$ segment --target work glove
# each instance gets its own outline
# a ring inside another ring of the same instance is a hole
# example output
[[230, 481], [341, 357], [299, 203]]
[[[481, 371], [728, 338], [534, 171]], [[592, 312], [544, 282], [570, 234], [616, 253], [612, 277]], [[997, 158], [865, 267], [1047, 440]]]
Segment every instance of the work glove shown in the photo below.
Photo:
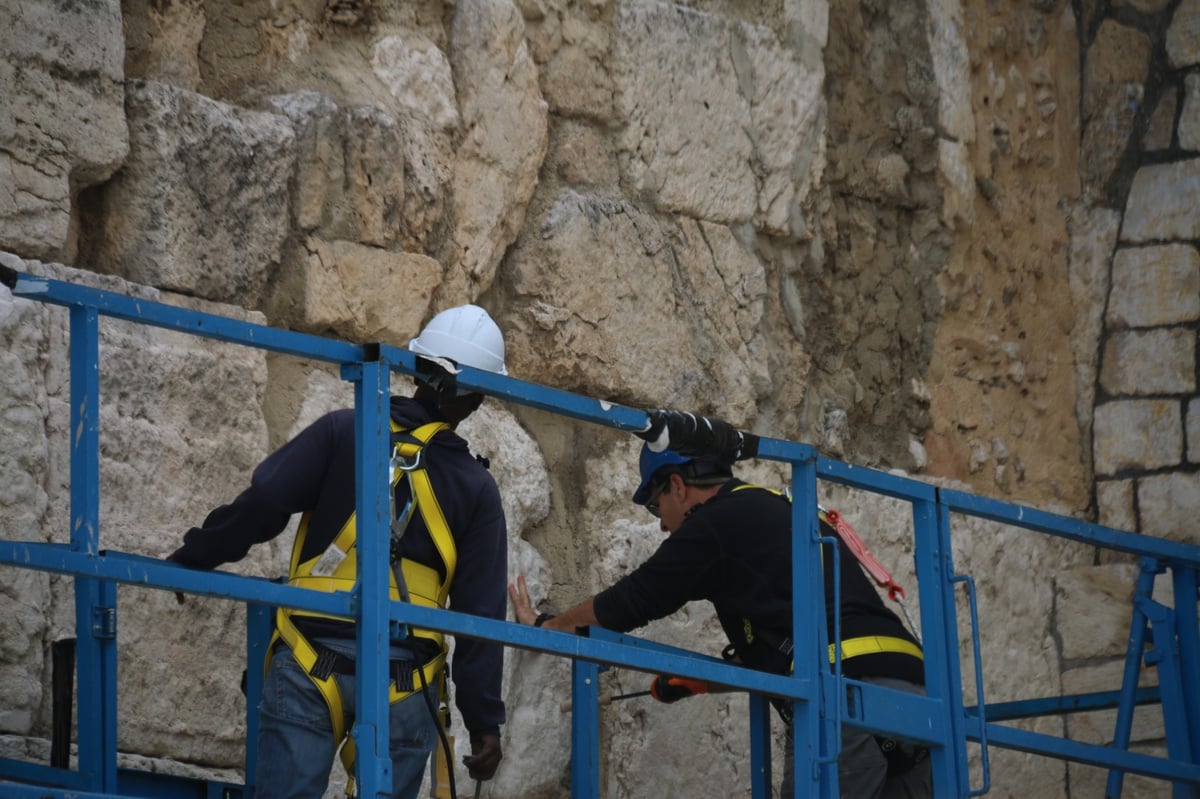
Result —
[[672, 703], [688, 697], [704, 694], [708, 692], [708, 685], [701, 681], [666, 675], [657, 675], [651, 685], [651, 694], [655, 700], [665, 703]]
[[706, 457], [728, 463], [755, 457], [758, 451], [759, 437], [739, 430], [723, 420], [680, 411], [661, 409], [647, 410], [647, 426], [634, 434], [646, 441], [653, 452], [660, 452], [669, 449], [687, 456]]
[[502, 759], [502, 754], [499, 734], [488, 733], [477, 736], [472, 734], [470, 738], [472, 754], [463, 758], [463, 763], [467, 768], [471, 778], [478, 781], [486, 781], [492, 779]]

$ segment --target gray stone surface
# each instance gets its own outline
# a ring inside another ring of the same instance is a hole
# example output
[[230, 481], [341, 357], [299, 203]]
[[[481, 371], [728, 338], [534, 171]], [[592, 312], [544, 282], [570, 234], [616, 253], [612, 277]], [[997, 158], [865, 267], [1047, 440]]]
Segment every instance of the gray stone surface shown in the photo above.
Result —
[[1138, 529], [1137, 516], [1134, 505], [1135, 483], [1131, 480], [1099, 480], [1096, 485], [1098, 518], [1100, 524], [1120, 530], [1133, 531]]
[[822, 107], [820, 92], [823, 73], [802, 64], [763, 27], [734, 23], [716, 14], [655, 2], [634, 2], [618, 6], [613, 53], [616, 111], [622, 123], [620, 164], [624, 181], [661, 209], [722, 223], [758, 221], [774, 232], [797, 232], [794, 208], [806, 205], [810, 179], [820, 174], [822, 144], [818, 134]]
[[1167, 31], [1166, 48], [1169, 64], [1174, 68], [1183, 68], [1200, 63], [1200, 0], [1182, 0], [1176, 8]]
[[1097, 405], [1095, 412], [1095, 467], [1097, 475], [1112, 475], [1124, 469], [1153, 469], [1181, 464], [1183, 433], [1181, 413], [1178, 402], [1169, 400], [1117, 400]]
[[1196, 520], [1200, 514], [1200, 474], [1180, 472], [1145, 476], [1139, 480], [1138, 501], [1142, 529], [1146, 534], [1200, 545], [1200, 532], [1196, 526]]
[[19, 251], [33, 258], [62, 258], [68, 250], [74, 197], [81, 190], [104, 181], [120, 166], [129, 148], [125, 122], [122, 20], [119, 0], [85, 0], [66, 4], [47, 0], [5, 4], [0, 21], [0, 141], [0, 249]]
[[1102, 386], [1109, 395], [1148, 395], [1190, 393], [1196, 390], [1196, 331], [1186, 328], [1166, 328], [1149, 330], [1115, 331], [1108, 338], [1100, 377]]
[[1109, 300], [1106, 321], [1109, 327], [1143, 327], [1190, 322], [1200, 317], [1200, 253], [1191, 245], [1173, 244], [1169, 245], [1119, 249], [1114, 256], [1112, 266], [1112, 290]]
[[1187, 151], [1193, 151], [1200, 150], [1200, 74], [1192, 73], [1184, 77], [1183, 103], [1178, 125], [1178, 139], [1180, 148]]
[[123, 170], [101, 190], [105, 209], [89, 222], [88, 265], [98, 271], [118, 275], [138, 283], [253, 308], [260, 303], [265, 282], [280, 262], [282, 246], [288, 231], [288, 181], [293, 169], [295, 138], [291, 123], [283, 116], [233, 107], [165, 84], [135, 81], [127, 88], [131, 151]]
[[1152, 165], [1140, 168], [1134, 178], [1128, 197], [1121, 237], [1126, 242], [1189, 240], [1200, 238], [1200, 219], [1193, 211], [1200, 202], [1200, 159], [1190, 159], [1172, 163]]

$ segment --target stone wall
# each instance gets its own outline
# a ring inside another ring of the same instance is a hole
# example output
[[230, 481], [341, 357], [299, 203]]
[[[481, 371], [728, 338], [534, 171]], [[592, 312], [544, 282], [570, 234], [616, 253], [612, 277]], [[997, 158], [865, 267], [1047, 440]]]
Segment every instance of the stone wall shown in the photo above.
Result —
[[[640, 407], [669, 406], [713, 412], [764, 435], [812, 442], [827, 456], [1190, 543], [1200, 436], [1195, 337], [1200, 298], [1195, 207], [1200, 179], [1200, 2], [1099, 3], [879, 0], [585, 0], [246, 2], [99, 0], [70, 4], [31, 0], [0, 13], [0, 216], [0, 256], [8, 267], [336, 338], [404, 344], [436, 310], [467, 301], [485, 304], [505, 328], [510, 372], [527, 380]], [[349, 387], [326, 367], [106, 321], [102, 323], [102, 544], [161, 557], [212, 507], [230, 501], [260, 458], [326, 410], [350, 403]], [[526, 408], [489, 403], [463, 430], [501, 483], [510, 532], [510, 568], [556, 607], [575, 602], [623, 574], [657, 546], [657, 525], [632, 504], [637, 440]], [[986, 700], [1116, 687], [1128, 624], [1132, 566], [1119, 557], [993, 524], [954, 519], [954, 567], [978, 580]], [[240, 692], [243, 609], [226, 603], [121, 589], [121, 751], [158, 769], [237, 776], [245, 732]], [[67, 540], [65, 313], [0, 293], [0, 409], [9, 443], [0, 449], [0, 536], [43, 541]], [[747, 789], [746, 704], [736, 696], [672, 705], [624, 702], [604, 712], [604, 795], [738, 795]], [[49, 733], [49, 644], [72, 630], [70, 581], [11, 571], [0, 620], [0, 745], [36, 760]], [[567, 793], [568, 663], [514, 650], [506, 661], [505, 763], [484, 796], [537, 798]], [[910, 512], [902, 503], [826, 487], [823, 502], [843, 512], [918, 602]], [[990, 796], [1097, 796], [1103, 772], [993, 749]], [[696, 604], [642, 631], [653, 639], [716, 653], [723, 641], [709, 609]], [[1098, 742], [1111, 738], [1111, 713], [1030, 721], [1031, 728]], [[288, 533], [229, 569], [259, 577], [281, 574], [290, 542]], [[1161, 724], [1138, 714], [1137, 746], [1163, 752]], [[644, 688], [647, 675], [613, 670], [603, 678], [613, 693]], [[788, 479], [774, 464], [751, 463], [745, 476], [773, 485]], [[1161, 784], [1130, 779], [1126, 795], [1160, 796]]]

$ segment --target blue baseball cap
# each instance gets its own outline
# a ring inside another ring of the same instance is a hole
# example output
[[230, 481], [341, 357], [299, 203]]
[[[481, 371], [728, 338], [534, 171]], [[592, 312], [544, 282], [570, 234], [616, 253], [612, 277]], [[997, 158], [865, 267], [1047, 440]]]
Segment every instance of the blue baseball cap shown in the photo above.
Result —
[[652, 482], [656, 473], [665, 467], [672, 466], [683, 466], [693, 459], [669, 448], [657, 453], [651, 450], [648, 443], [644, 443], [641, 451], [639, 465], [641, 481], [632, 498], [633, 503], [644, 506], [650, 498]]

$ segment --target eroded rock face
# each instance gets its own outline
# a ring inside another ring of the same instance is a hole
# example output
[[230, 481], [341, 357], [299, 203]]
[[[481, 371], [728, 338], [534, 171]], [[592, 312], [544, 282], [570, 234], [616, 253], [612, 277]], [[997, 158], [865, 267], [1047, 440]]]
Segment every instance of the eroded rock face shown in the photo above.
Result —
[[[824, 455], [955, 482], [947, 484], [1189, 542], [1200, 489], [1191, 472], [1200, 446], [1194, 332], [1199, 310], [1195, 240], [1198, 3], [1151, 0], [1112, 4], [784, 0], [754, 7], [703, 0], [683, 6], [649, 0], [277, 3], [128, 2], [14, 5], [0, 30], [0, 162], [0, 247], [8, 267], [338, 338], [404, 345], [437, 309], [475, 300], [503, 325], [513, 375], [594, 398], [713, 412], [764, 435], [812, 442]], [[238, 492], [259, 459], [325, 411], [354, 401], [337, 368], [108, 321], [102, 323], [102, 513], [106, 546], [158, 557], [172, 550], [183, 531]], [[636, 483], [636, 439], [536, 410], [490, 402], [462, 428], [476, 451], [492, 460], [510, 525], [510, 571], [559, 608], [621, 577], [654, 550], [663, 533], [629, 498]], [[982, 522], [954, 519], [955, 570], [978, 577], [987, 700], [1110, 688], [1129, 610], [1110, 585], [1131, 577], [1120, 557]], [[245, 612], [237, 605], [122, 587], [122, 750], [236, 770], [240, 762], [245, 709], [237, 689]], [[0, 411], [9, 444], [0, 448], [0, 537], [65, 541], [69, 487], [65, 313], [0, 292]], [[692, 796], [742, 793], [748, 760], [744, 701], [715, 696], [656, 714], [631, 701], [603, 712], [604, 781], [612, 797], [643, 796], [668, 784]], [[568, 780], [568, 661], [512, 650], [506, 664], [506, 763], [488, 790], [493, 796], [560, 797]], [[48, 642], [71, 633], [70, 581], [15, 570], [4, 583], [1, 733], [48, 736]], [[823, 502], [841, 510], [907, 587], [919, 627], [911, 509], [903, 502], [824, 487]], [[1096, 771], [993, 751], [993, 795], [1091, 796]], [[707, 606], [695, 604], [640, 631], [652, 638], [715, 655], [724, 642]], [[290, 530], [234, 568], [255, 577], [280, 575], [292, 540]], [[1032, 728], [1102, 741], [1109, 718], [1039, 719]], [[742, 475], [768, 486], [787, 482], [786, 468], [760, 461]], [[645, 674], [606, 673], [605, 693], [644, 689]], [[701, 759], [674, 734], [682, 723], [712, 742]], [[1162, 733], [1138, 729], [1144, 746]]]
[[70, 251], [70, 228], [76, 194], [82, 189], [105, 181], [120, 165], [129, 148], [124, 115], [122, 19], [119, 0], [88, 0], [66, 5], [50, 2], [19, 3], [6, 8], [0, 28], [0, 50], [5, 53], [0, 73], [0, 186], [0, 248], [17, 251], [34, 258], [65, 257]]

